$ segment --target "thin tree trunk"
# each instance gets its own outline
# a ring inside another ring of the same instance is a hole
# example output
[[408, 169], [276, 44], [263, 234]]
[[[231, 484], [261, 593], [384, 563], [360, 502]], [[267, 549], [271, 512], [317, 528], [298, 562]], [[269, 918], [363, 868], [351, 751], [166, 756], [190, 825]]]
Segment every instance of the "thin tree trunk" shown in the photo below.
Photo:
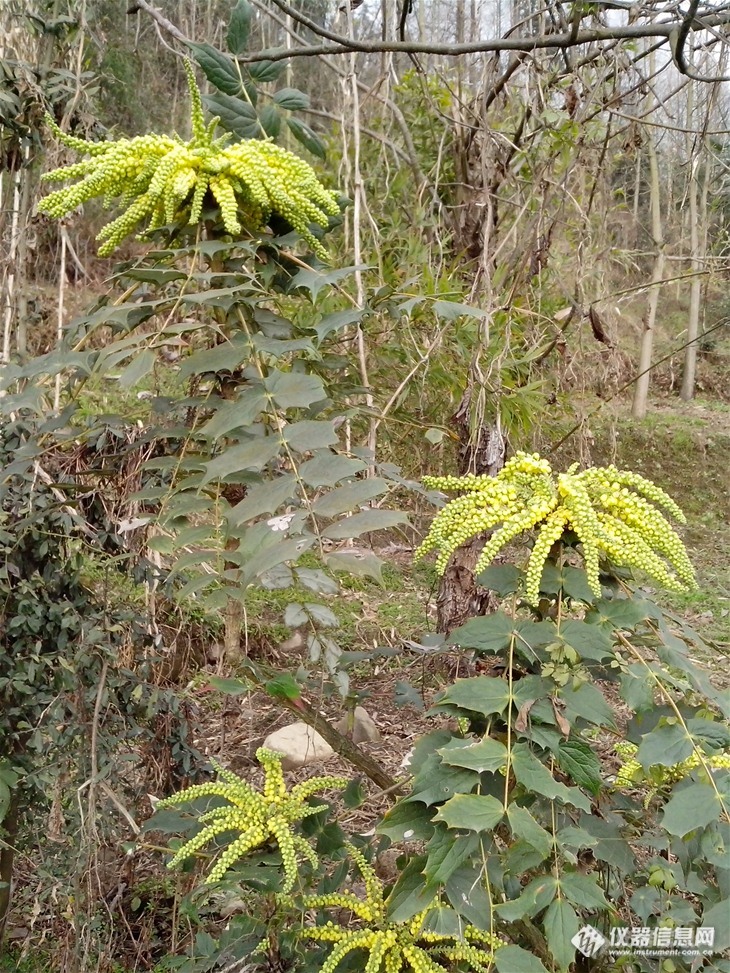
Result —
[[653, 350], [655, 324], [660, 291], [664, 273], [665, 258], [661, 211], [660, 186], [657, 153], [652, 135], [647, 143], [650, 167], [650, 191], [652, 226], [652, 234], [655, 255], [647, 310], [644, 319], [639, 368], [640, 377], [636, 382], [632, 407], [632, 417], [637, 418], [644, 418], [646, 414], [650, 379], [650, 372]]
[[[700, 226], [698, 217], [699, 167], [702, 151], [702, 143], [698, 140], [695, 151], [689, 155], [689, 177], [688, 196], [690, 251], [690, 268], [692, 275], [690, 287], [690, 303], [687, 330], [687, 346], [685, 350], [682, 382], [680, 397], [687, 402], [694, 397], [697, 353], [697, 340], [699, 329], [701, 285], [699, 273], [701, 269], [700, 256]], [[691, 125], [694, 105], [694, 82], [690, 82], [688, 90], [687, 121], [688, 129]]]
[[[633, 245], [635, 249], [639, 249], [640, 239], [639, 214], [639, 206], [640, 202], [642, 161], [641, 148], [637, 148], [633, 198]], [[629, 245], [627, 240], [627, 247]]]
[[[483, 536], [473, 540], [459, 548], [454, 554], [441, 580], [437, 597], [437, 632], [447, 635], [473, 617], [488, 614], [495, 611], [498, 603], [494, 593], [478, 585], [474, 575], [474, 568], [487, 538]], [[459, 461], [459, 471], [462, 475], [468, 472], [495, 476], [504, 465], [505, 445], [499, 422], [480, 428], [474, 437], [471, 430], [472, 398], [475, 378], [470, 375], [469, 383], [453, 420], [461, 442]]]
[[19, 793], [17, 789], [12, 792], [9, 806], [2, 824], [2, 835], [0, 847], [0, 955], [2, 955], [2, 949], [12, 898], [12, 884], [15, 849], [18, 833], [20, 807], [19, 806]]
[[[694, 397], [696, 382], [696, 369], [701, 319], [703, 279], [700, 275], [707, 255], [708, 239], [708, 205], [709, 189], [713, 173], [713, 159], [707, 135], [703, 134], [698, 142], [696, 158], [692, 163], [689, 202], [691, 229], [690, 237], [691, 251], [691, 270], [693, 274], [690, 296], [690, 312], [687, 339], [690, 343], [685, 352], [681, 398], [688, 401]], [[709, 95], [704, 125], [705, 131], [710, 127], [715, 103], [720, 87], [715, 82]], [[699, 170], [701, 160], [704, 164], [702, 190], [699, 194]], [[692, 103], [693, 85], [691, 81], [688, 101]], [[722, 55], [722, 64], [726, 64], [726, 54]]]

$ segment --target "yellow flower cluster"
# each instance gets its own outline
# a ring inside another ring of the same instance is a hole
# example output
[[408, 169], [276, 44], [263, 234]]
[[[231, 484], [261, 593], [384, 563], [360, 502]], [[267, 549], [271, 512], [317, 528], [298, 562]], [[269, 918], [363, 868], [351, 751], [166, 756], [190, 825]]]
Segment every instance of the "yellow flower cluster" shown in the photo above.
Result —
[[64, 134], [50, 117], [46, 120], [58, 139], [68, 147], [88, 156], [87, 160], [46, 173], [42, 178], [53, 183], [81, 179], [74, 185], [51, 192], [40, 204], [38, 209], [57, 219], [90, 199], [100, 197], [107, 208], [119, 199], [123, 213], [102, 228], [97, 238], [103, 242], [98, 254], [108, 256], [146, 219], [148, 232], [171, 222], [189, 207], [189, 224], [199, 223], [205, 197], [209, 191], [218, 205], [226, 232], [234, 236], [240, 234], [243, 222], [252, 232], [261, 229], [275, 213], [284, 218], [319, 255], [326, 258], [326, 251], [309, 228], [312, 223], [326, 228], [329, 217], [340, 213], [336, 193], [325, 189], [308, 163], [282, 147], [266, 141], [244, 140], [226, 146], [229, 136], [213, 139], [218, 119], [205, 126], [201, 98], [190, 64], [185, 62], [192, 105], [192, 138], [187, 142], [164, 135], [150, 135], [104, 142], [89, 142]]
[[352, 912], [364, 925], [360, 927], [354, 924], [340, 925], [330, 920], [325, 925], [303, 928], [303, 938], [334, 945], [319, 973], [333, 973], [348, 954], [355, 950], [365, 950], [369, 954], [363, 973], [378, 973], [383, 965], [386, 973], [398, 973], [409, 966], [414, 973], [444, 973], [443, 960], [453, 964], [463, 962], [478, 973], [488, 973], [492, 966], [494, 950], [504, 945], [497, 937], [470, 925], [464, 925], [461, 937], [422, 930], [428, 915], [440, 906], [439, 898], [434, 898], [428, 907], [411, 919], [401, 922], [387, 921], [383, 884], [359, 850], [348, 844], [347, 849], [363, 878], [366, 894], [364, 900], [348, 892], [302, 897], [301, 904], [305, 910], [332, 908]]
[[696, 751], [686, 759], [672, 766], [654, 765], [645, 770], [636, 758], [638, 747], [627, 741], [615, 745], [614, 749], [624, 762], [616, 775], [615, 786], [622, 789], [647, 785], [649, 788], [643, 805], [648, 806], [658, 791], [664, 786], [681, 780], [694, 770], [706, 766], [711, 769], [730, 769], [730, 754], [703, 755], [702, 760]]
[[179, 849], [167, 866], [172, 868], [191, 857], [217, 836], [226, 832], [237, 831], [241, 834], [225, 848], [206, 878], [207, 884], [219, 881], [233, 864], [253, 849], [261, 846], [273, 838], [279, 846], [285, 878], [284, 892], [293, 888], [297, 875], [297, 855], [306, 858], [314, 867], [318, 867], [318, 857], [303, 837], [292, 832], [292, 826], [306, 817], [319, 812], [323, 808], [305, 803], [309, 797], [325, 789], [339, 789], [348, 785], [345, 778], [331, 776], [314, 778], [296, 785], [287, 791], [283, 775], [280, 755], [260, 747], [255, 755], [265, 771], [263, 792], [259, 792], [235, 774], [212, 761], [218, 776], [218, 781], [191, 787], [160, 802], [157, 806], [162, 808], [190, 802], [203, 797], [221, 797], [229, 803], [201, 814], [198, 821], [205, 827]]
[[544, 566], [552, 546], [566, 531], [572, 530], [581, 542], [588, 582], [593, 592], [600, 598], [599, 557], [609, 557], [615, 564], [641, 569], [672, 591], [696, 586], [693, 569], [682, 542], [657, 507], [661, 507], [683, 524], [686, 520], [676, 503], [656, 485], [637, 474], [612, 467], [577, 470], [577, 464], [556, 477], [548, 463], [537, 454], [517, 453], [495, 477], [474, 475], [423, 478], [427, 488], [461, 493], [438, 513], [416, 555], [417, 559], [437, 550], [436, 568], [443, 573], [453, 552], [466, 541], [494, 529], [474, 569], [476, 574], [484, 570], [505, 545], [529, 528], [539, 529], [526, 572], [526, 599], [536, 604]]

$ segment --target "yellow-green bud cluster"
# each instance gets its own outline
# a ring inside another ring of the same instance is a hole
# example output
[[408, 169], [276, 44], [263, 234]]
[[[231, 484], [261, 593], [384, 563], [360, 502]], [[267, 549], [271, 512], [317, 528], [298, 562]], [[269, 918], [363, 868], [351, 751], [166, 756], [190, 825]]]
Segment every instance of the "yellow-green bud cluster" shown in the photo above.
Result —
[[46, 173], [42, 178], [51, 182], [81, 180], [74, 185], [51, 192], [39, 205], [40, 210], [58, 219], [92, 198], [101, 198], [107, 208], [118, 200], [123, 212], [101, 229], [99, 255], [109, 255], [146, 220], [146, 233], [173, 221], [189, 208], [188, 220], [191, 225], [199, 222], [205, 197], [209, 191], [218, 205], [225, 230], [234, 237], [242, 232], [242, 222], [250, 231], [259, 231], [275, 213], [286, 220], [320, 257], [327, 253], [310, 229], [312, 223], [326, 228], [330, 217], [339, 214], [337, 194], [325, 189], [308, 163], [282, 147], [266, 141], [246, 140], [226, 146], [229, 136], [214, 139], [217, 118], [206, 128], [200, 95], [190, 64], [185, 62], [192, 105], [192, 139], [186, 143], [177, 137], [151, 135], [105, 142], [89, 142], [64, 134], [49, 116], [48, 123], [58, 139], [68, 147], [88, 155], [87, 160]]
[[645, 770], [636, 758], [638, 747], [627, 741], [615, 745], [614, 749], [623, 762], [616, 775], [615, 786], [621, 789], [647, 786], [648, 790], [643, 805], [648, 806], [658, 791], [667, 785], [679, 781], [698, 768], [701, 774], [705, 774], [705, 769], [730, 769], [730, 753], [725, 753], [710, 755], [693, 752], [687, 759], [672, 765], [653, 765]]
[[460, 936], [424, 931], [423, 927], [430, 913], [439, 908], [441, 903], [437, 897], [419, 914], [400, 923], [387, 920], [383, 885], [360, 851], [348, 843], [347, 848], [364, 881], [366, 894], [364, 900], [348, 892], [302, 897], [301, 904], [304, 910], [335, 909], [352, 912], [362, 924], [352, 923], [342, 926], [329, 919], [324, 925], [304, 927], [301, 937], [334, 946], [321, 968], [321, 973], [333, 973], [348, 954], [356, 950], [365, 950], [369, 957], [363, 968], [364, 973], [378, 973], [384, 967], [385, 973], [399, 973], [408, 966], [415, 973], [444, 973], [444, 959], [450, 964], [463, 963], [479, 973], [489, 973], [493, 963], [493, 951], [504, 944], [498, 937], [470, 925], [464, 927]]
[[426, 537], [416, 554], [418, 558], [436, 550], [436, 568], [443, 573], [455, 549], [478, 535], [493, 530], [473, 571], [478, 575], [507, 543], [532, 527], [538, 531], [527, 567], [525, 597], [536, 604], [544, 566], [552, 547], [568, 529], [576, 534], [581, 543], [588, 583], [596, 596], [600, 598], [599, 559], [604, 555], [616, 564], [643, 570], [672, 591], [696, 586], [694, 573], [683, 543], [657, 507], [661, 507], [683, 524], [686, 520], [676, 503], [656, 485], [637, 474], [610, 467], [577, 471], [577, 464], [556, 477], [548, 463], [537, 454], [517, 453], [495, 477], [472, 475], [423, 478], [427, 488], [460, 493], [437, 514]]
[[283, 774], [280, 755], [261, 747], [255, 754], [264, 771], [264, 785], [261, 793], [235, 774], [212, 761], [219, 780], [205, 784], [192, 786], [158, 803], [158, 807], [168, 807], [190, 802], [203, 797], [220, 797], [229, 803], [201, 814], [198, 819], [203, 828], [179, 849], [167, 865], [172, 868], [193, 856], [212, 840], [225, 832], [239, 832], [239, 836], [225, 848], [205, 879], [207, 884], [221, 880], [229, 868], [250, 851], [273, 840], [278, 844], [285, 878], [283, 888], [285, 892], [293, 888], [298, 872], [297, 859], [303, 857], [315, 868], [319, 865], [316, 853], [302, 836], [292, 832], [293, 825], [323, 808], [305, 803], [308, 797], [327, 789], [341, 789], [347, 785], [347, 779], [333, 776], [314, 778], [296, 785], [287, 792]]

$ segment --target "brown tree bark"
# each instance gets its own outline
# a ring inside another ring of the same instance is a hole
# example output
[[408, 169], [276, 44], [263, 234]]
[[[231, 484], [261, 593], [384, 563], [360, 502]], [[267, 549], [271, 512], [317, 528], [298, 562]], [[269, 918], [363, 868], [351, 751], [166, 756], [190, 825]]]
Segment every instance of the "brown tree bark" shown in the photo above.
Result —
[[[464, 623], [471, 617], [488, 614], [496, 610], [497, 600], [494, 593], [478, 585], [473, 572], [486, 540], [486, 536], [481, 536], [464, 545], [455, 552], [441, 580], [437, 597], [437, 632], [447, 635]], [[460, 438], [459, 467], [460, 474], [471, 473], [496, 475], [504, 465], [506, 445], [498, 424], [481, 427], [474, 435], [470, 428], [470, 420], [473, 379], [471, 376], [458, 409], [452, 420]]]
[[2, 824], [2, 836], [0, 848], [0, 955], [2, 955], [2, 948], [11, 904], [13, 868], [15, 853], [15, 845], [18, 833], [19, 817], [19, 796], [16, 788], [12, 795], [10, 804]]

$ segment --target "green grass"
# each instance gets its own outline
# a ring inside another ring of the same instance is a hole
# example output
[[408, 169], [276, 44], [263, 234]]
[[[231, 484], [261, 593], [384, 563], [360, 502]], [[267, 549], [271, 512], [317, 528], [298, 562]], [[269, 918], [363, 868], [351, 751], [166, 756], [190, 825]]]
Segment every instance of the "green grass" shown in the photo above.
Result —
[[[659, 603], [683, 615], [702, 636], [717, 643], [721, 649], [730, 647], [730, 480], [727, 457], [730, 453], [730, 427], [724, 419], [729, 410], [724, 403], [714, 402], [711, 411], [705, 401], [688, 407], [676, 402], [676, 409], [650, 415], [644, 420], [619, 420], [616, 464], [638, 471], [653, 480], [670, 494], [685, 512], [687, 523], [680, 531], [696, 569], [700, 590], [683, 594], [660, 593], [657, 597]], [[696, 414], [695, 409], [717, 413], [719, 422], [711, 416]]]
[[21, 958], [15, 953], [9, 952], [0, 956], [0, 973], [50, 973], [51, 967], [41, 958], [30, 956]]
[[284, 613], [290, 603], [323, 603], [334, 612], [340, 625], [331, 632], [342, 648], [348, 650], [420, 636], [427, 628], [427, 612], [429, 595], [437, 581], [432, 565], [411, 565], [409, 560], [406, 564], [386, 563], [383, 567], [383, 585], [371, 579], [340, 574], [336, 576], [342, 591], [337, 595], [323, 596], [301, 586], [271, 591], [253, 587], [247, 592], [246, 605], [250, 640], [274, 645], [286, 640], [292, 633], [284, 623]]

